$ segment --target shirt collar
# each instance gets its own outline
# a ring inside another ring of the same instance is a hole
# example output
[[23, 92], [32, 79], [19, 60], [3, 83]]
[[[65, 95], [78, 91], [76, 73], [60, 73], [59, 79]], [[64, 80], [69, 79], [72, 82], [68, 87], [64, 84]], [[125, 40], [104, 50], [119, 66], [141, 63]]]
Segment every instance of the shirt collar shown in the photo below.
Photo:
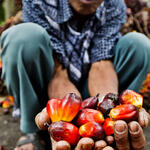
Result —
[[[56, 22], [58, 23], [62, 23], [66, 22], [73, 16], [73, 12], [68, 1], [69, 0], [33, 0], [33, 5], [37, 5], [44, 11], [45, 15], [50, 17], [51, 18]], [[104, 9], [104, 1], [98, 8], [95, 14], [96, 16], [100, 21], [101, 18], [102, 13], [101, 15], [101, 13]], [[52, 11], [56, 11], [56, 15], [54, 18], [53, 13], [50, 13], [50, 12]]]
[[[37, 5], [39, 7], [44, 11], [45, 15], [50, 17], [51, 18], [56, 22], [59, 23], [63, 23], [68, 21], [73, 15], [73, 13], [69, 4], [68, 0], [33, 0], [33, 5]], [[49, 13], [51, 12], [55, 12], [56, 15], [54, 17], [53, 14], [55, 13]]]

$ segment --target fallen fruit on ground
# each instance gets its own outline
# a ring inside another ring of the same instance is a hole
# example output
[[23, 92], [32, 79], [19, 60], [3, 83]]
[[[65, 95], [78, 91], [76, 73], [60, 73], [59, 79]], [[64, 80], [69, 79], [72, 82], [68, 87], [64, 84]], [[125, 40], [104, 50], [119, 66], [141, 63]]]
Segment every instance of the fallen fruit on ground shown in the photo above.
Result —
[[72, 145], [76, 145], [80, 138], [79, 132], [78, 128], [74, 125], [70, 123], [61, 121], [57, 121], [59, 122], [52, 123], [49, 127], [48, 130], [53, 139], [56, 141], [64, 140], [68, 142]]
[[143, 96], [139, 94], [132, 90], [126, 90], [122, 92], [120, 96], [120, 103], [123, 104], [132, 104], [139, 108], [139, 109], [142, 108], [143, 102]]
[[104, 122], [104, 118], [102, 113], [101, 112], [97, 110], [91, 109], [85, 108], [87, 109], [82, 109], [79, 113], [77, 117], [76, 123], [78, 127], [79, 126], [80, 126], [88, 122], [92, 122], [92, 121], [102, 124]]
[[104, 131], [105, 129], [105, 134], [108, 136], [114, 134], [113, 127], [114, 129], [114, 122], [111, 118], [107, 118], [107, 120], [106, 118], [103, 125]]
[[100, 140], [104, 139], [105, 135], [105, 132], [102, 126], [103, 125], [98, 124], [100, 123], [93, 122], [89, 122], [83, 125], [79, 128], [79, 133], [81, 137], [89, 137], [95, 140]]
[[137, 119], [138, 117], [139, 112], [137, 107], [132, 104], [121, 104], [123, 105], [119, 105], [112, 109], [111, 110], [109, 115], [111, 119], [116, 120], [123, 120], [127, 122], [129, 122]]

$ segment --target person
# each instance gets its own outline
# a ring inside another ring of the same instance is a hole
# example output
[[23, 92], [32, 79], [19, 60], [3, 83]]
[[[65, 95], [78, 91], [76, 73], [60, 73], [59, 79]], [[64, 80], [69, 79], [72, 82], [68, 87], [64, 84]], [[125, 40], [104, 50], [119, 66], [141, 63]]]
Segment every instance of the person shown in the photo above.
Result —
[[[150, 42], [147, 37], [139, 33], [130, 33], [122, 37], [120, 33], [121, 26], [126, 22], [126, 8], [124, 0], [23, 0], [23, 23], [12, 27], [3, 32], [1, 39], [1, 53], [3, 65], [2, 78], [6, 85], [9, 92], [15, 97], [15, 107], [21, 109], [21, 129], [27, 136], [19, 140], [19, 144], [14, 150], [22, 150], [43, 149], [38, 145], [43, 142], [37, 142], [35, 137], [38, 135], [39, 129], [34, 121], [35, 115], [39, 127], [42, 123], [42, 117], [47, 115], [45, 108], [48, 99], [53, 98], [61, 98], [68, 93], [75, 93], [83, 99], [90, 96], [94, 96], [100, 92], [99, 100], [109, 92], [118, 94], [125, 89], [131, 89], [138, 92], [141, 87], [142, 83], [150, 69], [149, 56], [150, 58]], [[119, 150], [139, 149], [143, 149], [145, 145], [145, 139], [142, 128], [148, 125], [149, 119], [149, 115], [144, 109], [140, 111], [138, 122], [134, 121], [128, 124], [121, 120], [117, 121], [114, 126], [114, 137], [106, 137], [106, 140], [94, 141], [89, 138], [82, 138], [78, 143], [75, 149], [80, 150], [102, 149], [107, 150], [114, 149], [110, 145], [115, 138], [116, 145]], [[70, 145], [65, 141], [56, 142], [52, 138], [52, 150], [70, 149]]]

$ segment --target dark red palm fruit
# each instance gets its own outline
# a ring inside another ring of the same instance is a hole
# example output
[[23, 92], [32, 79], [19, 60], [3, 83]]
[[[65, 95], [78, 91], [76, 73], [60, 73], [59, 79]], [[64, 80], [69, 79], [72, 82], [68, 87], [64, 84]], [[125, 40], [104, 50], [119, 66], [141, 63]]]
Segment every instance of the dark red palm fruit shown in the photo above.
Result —
[[105, 134], [108, 136], [114, 134], [114, 121], [110, 118], [106, 118], [108, 119], [105, 119], [103, 126], [104, 130], [105, 130]]
[[125, 90], [121, 93], [120, 98], [120, 103], [123, 104], [132, 104], [139, 108], [139, 109], [142, 108], [143, 102], [143, 96], [136, 92], [132, 90], [128, 90], [130, 89], [126, 90]]
[[78, 142], [80, 138], [79, 131], [79, 129], [74, 125], [70, 123], [61, 121], [57, 121], [59, 122], [52, 123], [49, 127], [48, 130], [51, 136], [55, 141], [59, 141], [62, 140], [66, 141], [72, 145], [76, 145]]
[[79, 128], [79, 133], [81, 137], [87, 137], [91, 138], [95, 140], [100, 140], [104, 139], [105, 135], [105, 132], [102, 126], [103, 125], [98, 124], [100, 123], [93, 122], [89, 122], [83, 125]]
[[139, 112], [137, 107], [132, 104], [121, 104], [123, 105], [119, 105], [114, 108], [111, 110], [109, 115], [112, 120], [123, 120], [127, 122], [133, 121], [137, 119], [138, 117]]
[[81, 105], [82, 109], [87, 108], [96, 109], [98, 101], [98, 98], [95, 96], [91, 97], [90, 97], [84, 100]]
[[118, 106], [119, 100], [119, 98], [117, 94], [109, 93], [104, 97], [103, 101], [99, 104], [98, 105], [98, 110], [99, 110], [103, 113], [104, 117], [107, 117], [111, 109], [115, 107], [117, 104]]
[[86, 108], [87, 109], [83, 109], [79, 112], [77, 117], [76, 118], [76, 125], [79, 126], [80, 126], [88, 122], [92, 122], [92, 121], [102, 124], [104, 122], [104, 118], [102, 113], [100, 111], [92, 109]]

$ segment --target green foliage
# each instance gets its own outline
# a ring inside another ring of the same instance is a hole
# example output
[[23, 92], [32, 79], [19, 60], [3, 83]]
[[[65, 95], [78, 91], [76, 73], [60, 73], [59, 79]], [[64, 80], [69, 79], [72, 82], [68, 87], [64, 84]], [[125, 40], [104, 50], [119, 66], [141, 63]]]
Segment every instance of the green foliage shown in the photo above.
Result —
[[1, 2], [0, 4], [0, 25], [2, 25], [4, 23], [5, 19], [4, 7], [3, 6]]

